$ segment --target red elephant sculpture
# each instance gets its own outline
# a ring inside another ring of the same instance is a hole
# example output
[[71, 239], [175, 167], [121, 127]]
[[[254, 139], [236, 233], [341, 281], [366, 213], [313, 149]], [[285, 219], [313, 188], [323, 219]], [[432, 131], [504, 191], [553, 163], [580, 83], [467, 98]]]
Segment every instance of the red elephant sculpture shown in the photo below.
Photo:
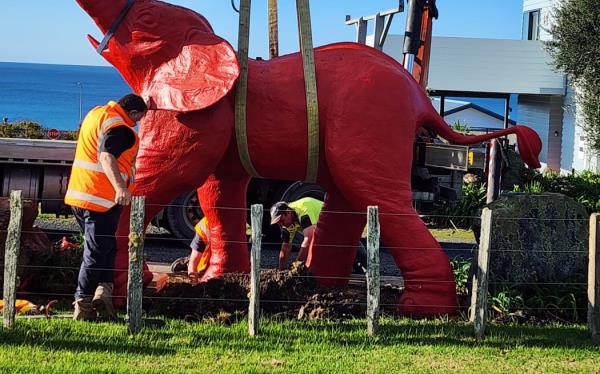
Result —
[[[454, 277], [447, 257], [413, 209], [410, 179], [415, 134], [420, 127], [427, 127], [455, 144], [471, 144], [513, 133], [517, 135], [519, 150], [525, 162], [533, 167], [539, 167], [540, 138], [528, 127], [517, 126], [488, 135], [466, 136], [453, 132], [436, 112], [427, 96], [410, 75], [397, 61], [375, 49], [354, 43], [337, 43], [314, 49], [318, 93], [320, 132], [320, 153], [317, 182], [327, 193], [306, 264], [323, 285], [344, 286], [351, 271], [355, 249], [366, 221], [367, 205], [379, 205], [382, 239], [390, 249], [405, 279], [406, 288], [399, 300], [399, 313], [425, 316], [457, 312], [457, 304]], [[246, 190], [250, 177], [242, 166], [238, 154], [234, 126], [234, 87], [239, 71], [236, 53], [229, 43], [216, 35], [206, 19], [195, 11], [154, 0], [77, 0], [81, 7], [91, 16], [102, 32], [112, 35], [100, 52], [122, 75], [135, 92], [147, 99], [151, 109], [140, 125], [140, 150], [137, 161], [137, 195], [146, 195], [146, 223], [176, 196], [200, 186], [200, 202], [210, 226], [212, 255], [204, 280], [228, 272], [248, 272], [249, 258], [245, 236]], [[249, 153], [255, 168], [262, 177], [275, 179], [304, 180], [307, 166], [307, 116], [301, 55], [297, 53], [266, 60], [249, 60], [247, 103], [247, 136]], [[125, 295], [126, 271], [115, 271], [115, 294]], [[127, 267], [126, 241], [120, 240], [116, 270]], [[127, 237], [129, 214], [124, 212], [117, 234]], [[95, 48], [101, 43], [88, 37]]]

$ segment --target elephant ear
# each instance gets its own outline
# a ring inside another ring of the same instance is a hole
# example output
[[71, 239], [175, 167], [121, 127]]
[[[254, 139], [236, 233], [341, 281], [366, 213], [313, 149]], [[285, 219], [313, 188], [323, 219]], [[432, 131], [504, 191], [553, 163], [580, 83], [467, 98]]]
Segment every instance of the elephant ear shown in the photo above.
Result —
[[143, 83], [141, 95], [147, 100], [151, 109], [160, 109], [187, 112], [206, 108], [220, 100], [232, 89], [239, 74], [240, 69], [235, 51], [227, 41], [211, 33], [197, 32], [191, 38], [190, 42], [183, 46], [176, 56], [169, 59], [152, 70]]

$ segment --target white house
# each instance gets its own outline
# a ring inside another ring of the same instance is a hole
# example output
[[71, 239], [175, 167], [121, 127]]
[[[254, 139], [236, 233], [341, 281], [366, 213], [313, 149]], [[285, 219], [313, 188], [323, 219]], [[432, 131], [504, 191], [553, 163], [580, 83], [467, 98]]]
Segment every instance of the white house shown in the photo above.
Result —
[[[582, 121], [581, 112], [576, 103], [574, 89], [565, 74], [565, 91], [563, 97], [563, 112], [555, 111], [544, 111], [544, 115], [554, 117], [556, 122], [562, 117], [561, 169], [567, 171], [574, 170], [578, 171], [585, 170], [599, 171], [600, 161], [597, 154], [589, 148], [585, 141], [585, 137], [582, 128], [578, 123]], [[565, 0], [524, 0], [523, 9], [522, 39], [546, 41], [553, 37], [548, 31], [554, 22], [553, 9]], [[519, 109], [529, 110], [529, 114], [532, 119], [543, 109], [525, 99], [519, 101]]]
[[[502, 129], [504, 125], [504, 120], [502, 116], [495, 112], [485, 108], [477, 104], [467, 101], [447, 99], [444, 106], [444, 112], [443, 116], [446, 122], [451, 126], [457, 123], [468, 126], [468, 128], [474, 131], [481, 131]], [[436, 110], [440, 111], [440, 98], [433, 98], [432, 103]], [[509, 125], [515, 125], [516, 121], [509, 119]]]
[[[552, 22], [552, 9], [560, 0], [524, 0], [523, 11], [522, 40], [514, 40], [443, 37], [434, 37], [432, 41], [428, 88], [435, 95], [453, 97], [500, 97], [518, 93], [518, 123], [530, 126], [540, 134], [543, 144], [540, 159], [549, 169], [566, 172], [574, 170], [596, 169], [599, 164], [597, 156], [588, 151], [580, 127], [576, 126], [577, 118], [573, 92], [568, 83], [566, 75], [554, 69], [551, 58], [544, 48], [542, 41], [551, 38], [547, 31]], [[403, 60], [402, 53], [403, 35], [389, 35], [383, 50], [399, 61]], [[446, 115], [453, 114], [446, 111], [446, 104], [444, 111]], [[446, 118], [447, 122], [452, 123], [452, 118]]]

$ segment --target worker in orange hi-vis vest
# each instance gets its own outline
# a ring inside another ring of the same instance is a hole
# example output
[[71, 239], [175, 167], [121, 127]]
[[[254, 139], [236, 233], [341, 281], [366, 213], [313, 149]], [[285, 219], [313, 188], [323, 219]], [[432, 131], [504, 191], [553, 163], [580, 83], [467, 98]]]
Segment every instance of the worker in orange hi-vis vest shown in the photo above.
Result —
[[86, 116], [82, 123], [79, 134], [76, 151], [65, 199], [65, 203], [72, 206], [73, 213], [84, 233], [84, 247], [83, 260], [80, 268], [74, 304], [75, 310], [73, 318], [77, 320], [114, 319], [116, 315], [112, 304], [113, 272], [116, 254], [116, 240], [115, 235], [122, 208], [130, 203], [134, 186], [135, 170], [135, 161], [139, 147], [139, 138], [134, 128], [136, 124], [146, 113], [148, 109], [143, 99], [136, 95], [130, 94], [123, 97], [117, 102], [111, 101], [106, 105], [93, 108]]
[[[210, 260], [211, 253], [210, 244], [210, 231], [208, 227], [208, 222], [206, 217], [204, 217], [195, 225], [195, 235], [190, 245], [191, 249], [187, 272], [190, 277], [195, 278], [206, 269]], [[202, 249], [203, 245], [205, 249]]]
[[[188, 275], [191, 279], [192, 283], [195, 283], [199, 280], [200, 274], [206, 270], [209, 264], [211, 256], [210, 235], [210, 231], [207, 218], [203, 217], [194, 227], [195, 235], [190, 244], [191, 252], [190, 256], [182, 257], [175, 260], [171, 266], [171, 272], [178, 272], [187, 270]], [[246, 235], [251, 236], [251, 229], [250, 225], [246, 224]]]

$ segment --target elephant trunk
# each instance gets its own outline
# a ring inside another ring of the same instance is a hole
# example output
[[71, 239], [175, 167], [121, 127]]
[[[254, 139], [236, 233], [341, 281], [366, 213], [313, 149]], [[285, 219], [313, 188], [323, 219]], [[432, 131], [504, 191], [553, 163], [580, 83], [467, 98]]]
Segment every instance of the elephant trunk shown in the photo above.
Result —
[[77, 0], [77, 2], [82, 9], [91, 17], [102, 32], [106, 33], [125, 5], [127, 0], [113, 0], [109, 2], [98, 0]]

